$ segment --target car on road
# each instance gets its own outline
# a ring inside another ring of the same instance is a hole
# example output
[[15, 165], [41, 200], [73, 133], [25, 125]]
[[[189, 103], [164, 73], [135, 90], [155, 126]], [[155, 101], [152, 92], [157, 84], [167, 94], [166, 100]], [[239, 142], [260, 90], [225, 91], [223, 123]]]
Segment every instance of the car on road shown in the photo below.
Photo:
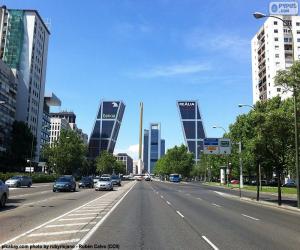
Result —
[[4, 207], [8, 199], [9, 195], [9, 189], [7, 184], [5, 184], [1, 179], [0, 182], [0, 207]]
[[101, 177], [97, 183], [95, 185], [95, 189], [96, 191], [103, 190], [108, 190], [112, 191], [113, 189], [113, 184], [111, 178], [112, 177]]
[[32, 178], [27, 176], [14, 176], [10, 178], [11, 179], [6, 180], [5, 184], [6, 184], [10, 187], [19, 187], [24, 186], [31, 187], [32, 185]]
[[144, 180], [147, 181], [152, 181], [151, 177], [149, 176], [151, 175], [145, 175]]
[[74, 177], [72, 176], [60, 176], [55, 182], [53, 186], [53, 192], [60, 191], [71, 191], [75, 192], [76, 190], [76, 182]]
[[289, 182], [288, 182], [282, 185], [284, 187], [297, 187], [296, 183], [292, 181], [291, 181]]
[[100, 177], [101, 176], [95, 176], [97, 177], [93, 177], [93, 181], [94, 185], [99, 181]]
[[90, 177], [82, 177], [78, 184], [78, 187], [81, 188], [94, 188], [94, 182], [92, 178]]
[[136, 175], [135, 174], [134, 179], [138, 181], [142, 181], [144, 179], [143, 175]]
[[180, 175], [178, 174], [170, 174], [169, 179], [170, 182], [180, 182], [181, 180]]
[[234, 180], [236, 179], [232, 180], [229, 182], [232, 184], [239, 184], [239, 180]]
[[112, 175], [111, 178], [112, 184], [115, 185], [121, 186], [121, 178], [117, 175]]

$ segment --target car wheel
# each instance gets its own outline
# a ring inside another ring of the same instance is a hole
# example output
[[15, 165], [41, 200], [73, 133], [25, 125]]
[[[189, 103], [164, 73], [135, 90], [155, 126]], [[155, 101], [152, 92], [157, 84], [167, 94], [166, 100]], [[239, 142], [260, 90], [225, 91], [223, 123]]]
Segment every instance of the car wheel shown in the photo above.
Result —
[[76, 192], [76, 187], [74, 187], [73, 192]]
[[4, 207], [6, 203], [7, 199], [7, 198], [6, 194], [3, 194], [0, 200], [0, 207]]
[[56, 189], [53, 189], [53, 192], [56, 192]]
[[121, 186], [121, 183], [119, 183], [118, 186]]
[[32, 185], [32, 183], [29, 183], [27, 186], [29, 189]]

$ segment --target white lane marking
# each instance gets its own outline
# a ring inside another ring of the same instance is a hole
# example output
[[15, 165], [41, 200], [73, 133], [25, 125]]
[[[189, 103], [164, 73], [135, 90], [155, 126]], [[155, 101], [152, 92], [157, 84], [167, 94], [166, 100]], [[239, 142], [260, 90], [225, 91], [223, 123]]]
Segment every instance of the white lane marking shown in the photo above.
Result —
[[90, 239], [90, 238], [98, 229], [102, 224], [110, 215], [123, 200], [127, 195], [133, 188], [136, 184], [137, 183], [136, 181], [133, 185], [121, 198], [111, 209], [110, 211], [106, 213], [104, 217], [86, 234], [77, 244], [75, 248], [72, 249], [74, 250], [78, 250], [81, 248], [78, 246], [83, 245]]
[[221, 207], [222, 206], [214, 203], [212, 203], [212, 205], [217, 207]]
[[196, 199], [201, 200], [203, 199], [199, 197]]
[[79, 241], [81, 239], [77, 238], [75, 239], [66, 240], [56, 241], [40, 242], [29, 243], [25, 244], [17, 244], [20, 245], [26, 246], [41, 245], [58, 245], [70, 243], [75, 243]]
[[92, 224], [90, 225], [96, 224], [96, 222], [91, 222], [87, 224], [86, 222], [82, 223], [78, 223], [64, 224], [48, 225], [44, 228], [48, 228], [61, 227], [73, 226], [82, 225], [88, 225]]
[[163, 199], [164, 197], [161, 195], [160, 197]]
[[203, 235], [202, 237], [214, 250], [218, 250], [219, 248], [214, 245], [207, 237]]
[[99, 212], [94, 212], [96, 213], [89, 213], [77, 214], [73, 214], [67, 215], [68, 217], [73, 216], [79, 216], [88, 215], [99, 214]]
[[64, 231], [54, 232], [40, 233], [32, 234], [28, 235], [28, 237], [32, 237], [47, 236], [59, 235], [64, 234], [71, 234], [76, 233], [87, 232], [91, 229], [84, 229], [80, 230], [76, 230]]
[[260, 220], [260, 219], [250, 216], [244, 214], [240, 214], [243, 216], [257, 221]]
[[190, 196], [190, 194], [188, 193], [185, 194], [188, 196]]
[[170, 205], [172, 204], [168, 201], [165, 202], [169, 205]]
[[73, 213], [71, 212], [77, 211], [85, 206], [89, 204], [105, 197], [111, 194], [109, 193], [107, 193], [87, 203], [72, 210], [66, 213], [48, 221], [38, 226], [23, 233], [3, 243], [0, 244], [5, 245], [18, 239], [29, 234], [34, 231], [39, 229], [67, 215]]
[[184, 218], [184, 214], [183, 216], [179, 211], [176, 211], [178, 215], [179, 214], [182, 218]]
[[59, 221], [65, 221], [80, 220], [84, 220], [96, 218], [95, 216], [91, 217], [87, 217], [77, 218], [73, 218], [59, 219]]

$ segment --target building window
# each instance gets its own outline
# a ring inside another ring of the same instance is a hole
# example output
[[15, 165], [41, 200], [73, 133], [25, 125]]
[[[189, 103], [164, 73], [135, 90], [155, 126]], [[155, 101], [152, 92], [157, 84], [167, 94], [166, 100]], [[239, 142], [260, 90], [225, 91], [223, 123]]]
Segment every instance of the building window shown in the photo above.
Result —
[[279, 54], [275, 54], [275, 58], [279, 58]]
[[276, 21], [274, 21], [274, 25], [277, 25], [279, 23]]
[[284, 42], [288, 42], [288, 38], [284, 38]]
[[274, 29], [274, 33], [278, 33], [278, 29]]
[[297, 38], [297, 42], [300, 42], [300, 38]]
[[278, 41], [278, 37], [276, 37], [275, 36], [274, 41]]
[[300, 22], [296, 22], [296, 26], [300, 26]]
[[300, 30], [297, 30], [297, 34], [300, 34]]
[[281, 88], [277, 88], [277, 92], [281, 92]]
[[279, 50], [279, 46], [277, 44], [275, 47], [275, 50]]

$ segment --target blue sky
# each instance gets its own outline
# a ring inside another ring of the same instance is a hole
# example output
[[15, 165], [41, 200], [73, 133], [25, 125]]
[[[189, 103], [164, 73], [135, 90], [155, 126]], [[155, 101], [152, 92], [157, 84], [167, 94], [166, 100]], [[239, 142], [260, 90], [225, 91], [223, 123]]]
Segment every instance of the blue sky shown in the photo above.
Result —
[[254, 19], [251, 14], [255, 11], [267, 12], [269, 1], [255, 0], [96, 0], [10, 0], [1, 2], [11, 8], [36, 9], [44, 19], [51, 19], [51, 34], [48, 55], [46, 93], [53, 92], [62, 100], [61, 110], [72, 110], [77, 114], [77, 125], [90, 135], [100, 100], [123, 100], [126, 104], [126, 109], [118, 139], [116, 150], [129, 152], [132, 156], [136, 156], [138, 139], [139, 111], [139, 102], [144, 101], [144, 128], [148, 128], [150, 122], [161, 122], [162, 136], [166, 141], [167, 148], [184, 142], [175, 100], [190, 99], [197, 99], [200, 105], [206, 131], [208, 137], [221, 137], [223, 130], [211, 128], [216, 124], [228, 129], [229, 125], [235, 121], [236, 116], [249, 110], [236, 107], [238, 103], [252, 103], [251, 61], [250, 41], [263, 22]]

